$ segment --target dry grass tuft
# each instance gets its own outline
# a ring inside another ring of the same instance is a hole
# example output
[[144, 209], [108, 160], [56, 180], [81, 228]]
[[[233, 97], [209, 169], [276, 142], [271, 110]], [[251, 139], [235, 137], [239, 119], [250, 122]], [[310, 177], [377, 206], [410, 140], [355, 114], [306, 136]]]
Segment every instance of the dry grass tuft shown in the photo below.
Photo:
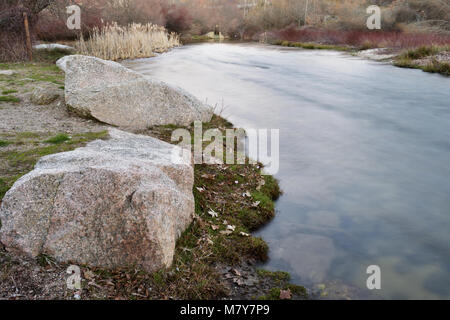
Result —
[[102, 59], [115, 61], [125, 59], [130, 59], [150, 57], [157, 53], [164, 52], [172, 48], [180, 45], [179, 36], [174, 33], [170, 33], [163, 27], [151, 24], [141, 25], [143, 24], [131, 24], [126, 27], [121, 27], [116, 23], [105, 25], [102, 29], [94, 28], [88, 40], [84, 40], [83, 36], [76, 44], [77, 49], [80, 54], [95, 56]]

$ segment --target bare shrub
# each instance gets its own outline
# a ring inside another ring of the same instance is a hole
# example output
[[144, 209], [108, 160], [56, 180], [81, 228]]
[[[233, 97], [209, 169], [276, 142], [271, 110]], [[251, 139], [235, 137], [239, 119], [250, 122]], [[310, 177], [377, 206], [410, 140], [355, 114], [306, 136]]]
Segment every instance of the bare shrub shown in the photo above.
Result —
[[0, 61], [16, 61], [25, 60], [27, 57], [27, 51], [25, 39], [24, 22], [23, 13], [27, 13], [30, 17], [29, 21], [30, 29], [32, 30], [35, 23], [35, 18], [27, 8], [21, 8], [17, 6], [12, 6], [1, 12], [0, 17], [0, 21], [2, 21], [0, 32]]

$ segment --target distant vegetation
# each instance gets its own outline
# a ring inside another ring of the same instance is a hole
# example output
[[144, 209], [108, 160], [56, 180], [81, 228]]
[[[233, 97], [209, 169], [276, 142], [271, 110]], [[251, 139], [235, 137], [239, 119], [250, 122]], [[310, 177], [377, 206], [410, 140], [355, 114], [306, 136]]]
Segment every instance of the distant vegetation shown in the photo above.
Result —
[[[29, 13], [33, 39], [48, 41], [77, 40], [82, 35], [86, 42], [87, 49], [94, 52], [104, 44], [112, 45], [110, 41], [124, 35], [119, 29], [134, 24], [145, 26], [149, 24], [164, 27], [170, 32], [175, 32], [181, 35], [182, 39], [194, 39], [212, 31], [218, 32], [231, 39], [307, 42], [314, 42], [326, 45], [348, 45], [367, 48], [387, 46], [405, 48], [412, 48], [424, 45], [450, 44], [450, 0], [188, 0], [95, 0], [78, 2], [82, 10], [82, 29], [73, 31], [66, 27], [66, 7], [74, 2], [70, 0], [4, 0], [0, 5], [0, 60], [21, 60], [26, 58], [24, 43], [23, 24], [22, 14], [24, 10]], [[382, 8], [382, 30], [367, 30], [366, 25], [367, 14], [365, 9], [374, 3]], [[142, 31], [137, 31], [125, 41], [132, 41], [133, 46], [127, 48], [138, 56], [151, 52], [149, 47], [143, 47], [141, 40], [135, 41], [134, 35], [142, 35]], [[133, 55], [125, 54], [115, 45], [114, 49], [100, 56], [128, 57]], [[168, 43], [159, 47], [171, 47], [169, 35]], [[117, 22], [116, 28], [110, 29]]]

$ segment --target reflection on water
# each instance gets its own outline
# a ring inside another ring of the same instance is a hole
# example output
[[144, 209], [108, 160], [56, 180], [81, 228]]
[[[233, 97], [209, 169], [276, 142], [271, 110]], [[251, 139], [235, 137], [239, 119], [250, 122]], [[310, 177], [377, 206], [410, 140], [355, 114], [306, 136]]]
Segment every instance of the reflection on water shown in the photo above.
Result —
[[278, 202], [276, 219], [258, 233], [270, 244], [270, 261], [265, 267], [290, 271], [299, 283], [321, 284], [343, 283], [342, 288], [358, 288], [361, 297], [368, 293], [366, 287], [366, 267], [373, 264], [381, 266], [383, 288], [377, 293], [386, 298], [450, 298], [450, 110], [450, 79], [414, 70], [402, 69], [329, 51], [305, 51], [254, 44], [207, 44], [185, 46], [153, 59], [129, 61], [124, 63], [129, 67], [150, 76], [184, 88], [210, 104], [226, 107], [223, 114], [237, 126], [249, 128], [280, 128], [280, 171], [277, 176], [285, 193]]

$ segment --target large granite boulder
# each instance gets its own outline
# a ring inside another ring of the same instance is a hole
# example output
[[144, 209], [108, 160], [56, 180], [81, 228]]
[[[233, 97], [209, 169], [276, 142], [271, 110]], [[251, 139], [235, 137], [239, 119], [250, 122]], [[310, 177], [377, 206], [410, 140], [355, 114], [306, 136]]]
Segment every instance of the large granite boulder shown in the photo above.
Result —
[[207, 122], [212, 118], [212, 110], [193, 96], [179, 88], [175, 88], [159, 81], [149, 80], [142, 75], [127, 68], [115, 62], [107, 61], [93, 57], [78, 55], [71, 55], [58, 60], [57, 65], [66, 72], [65, 87], [66, 105], [73, 111], [83, 116], [92, 117], [102, 122], [121, 127], [136, 129], [143, 129], [155, 125], [173, 124], [178, 125], [188, 125], [196, 120]]
[[111, 128], [110, 139], [93, 141], [86, 146], [75, 150], [43, 157], [31, 172], [19, 179], [4, 197], [0, 211], [1, 226], [0, 239], [7, 250], [35, 257], [46, 253], [61, 262], [69, 262], [107, 268], [136, 267], [151, 271], [170, 266], [172, 262], [176, 240], [192, 221], [194, 212], [193, 183], [193, 167], [190, 159], [179, 157], [180, 148], [154, 138], [128, 133]]

